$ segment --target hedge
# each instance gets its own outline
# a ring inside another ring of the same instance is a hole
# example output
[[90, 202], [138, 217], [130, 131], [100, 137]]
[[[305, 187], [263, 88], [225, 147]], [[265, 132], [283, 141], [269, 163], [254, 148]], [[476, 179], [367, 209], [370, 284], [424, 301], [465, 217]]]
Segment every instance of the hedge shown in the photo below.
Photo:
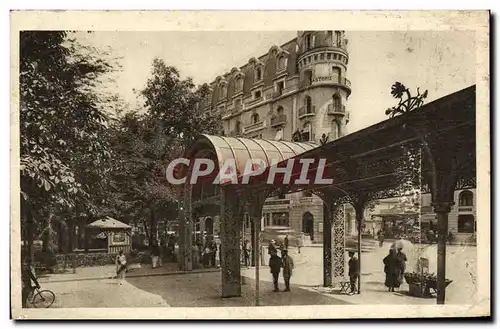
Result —
[[[76, 262], [76, 267], [89, 267], [109, 265], [114, 265], [117, 254], [115, 253], [75, 253], [57, 254], [49, 252], [44, 252], [40, 251], [35, 253], [35, 267], [38, 272], [60, 273], [72, 268], [74, 259]], [[132, 250], [132, 251], [126, 254], [128, 264], [135, 263], [150, 264], [151, 262], [150, 252], [137, 252]]]

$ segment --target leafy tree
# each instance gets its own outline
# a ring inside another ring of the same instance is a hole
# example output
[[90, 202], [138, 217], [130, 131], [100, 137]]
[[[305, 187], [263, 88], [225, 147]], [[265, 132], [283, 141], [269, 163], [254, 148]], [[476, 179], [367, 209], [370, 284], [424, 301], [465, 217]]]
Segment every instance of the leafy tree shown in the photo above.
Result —
[[102, 188], [110, 156], [109, 145], [105, 140], [108, 119], [102, 108], [103, 103], [109, 101], [97, 92], [100, 82], [100, 77], [112, 71], [113, 67], [95, 48], [81, 46], [64, 31], [25, 31], [20, 33], [20, 164], [22, 212], [21, 216], [26, 242], [30, 246], [36, 232], [40, 230], [43, 221], [54, 214], [68, 212], [78, 215], [82, 212], [88, 214], [97, 213], [96, 197]]
[[221, 118], [200, 110], [198, 104], [211, 92], [207, 84], [196, 87], [191, 78], [183, 80], [176, 68], [166, 65], [161, 59], [155, 59], [152, 64], [152, 75], [146, 80], [146, 86], [140, 93], [144, 100], [145, 111], [130, 112], [122, 116], [112, 125], [114, 136], [112, 143], [115, 157], [112, 177], [114, 208], [116, 212], [128, 218], [130, 222], [142, 222], [149, 240], [153, 240], [159, 218], [177, 218], [177, 187], [169, 185], [165, 175], [168, 164], [182, 155], [186, 146], [202, 133], [219, 133]]
[[145, 100], [145, 106], [149, 114], [156, 119], [160, 120], [165, 128], [167, 134], [181, 138], [186, 145], [202, 133], [219, 134], [221, 127], [221, 120], [220, 115], [212, 115], [206, 111], [201, 111], [198, 104], [211, 93], [210, 87], [206, 84], [196, 87], [191, 78], [181, 80], [179, 72], [175, 67], [168, 66], [160, 59], [154, 59], [152, 65], [152, 76], [147, 80], [145, 89], [140, 92]]

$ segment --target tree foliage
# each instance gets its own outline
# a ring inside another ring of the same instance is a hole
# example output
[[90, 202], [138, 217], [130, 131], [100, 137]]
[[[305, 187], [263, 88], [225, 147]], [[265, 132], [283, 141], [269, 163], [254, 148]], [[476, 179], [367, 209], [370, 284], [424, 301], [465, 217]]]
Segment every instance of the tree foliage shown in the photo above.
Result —
[[106, 139], [108, 118], [102, 109], [102, 104], [110, 101], [97, 92], [101, 77], [114, 69], [112, 64], [102, 58], [103, 56], [95, 49], [78, 44], [66, 31], [23, 31], [20, 36], [20, 170], [23, 219], [27, 217], [34, 219], [30, 225], [43, 218], [47, 218], [49, 214], [71, 212], [75, 214], [97, 212], [96, 200], [102, 191], [110, 157], [110, 146]]

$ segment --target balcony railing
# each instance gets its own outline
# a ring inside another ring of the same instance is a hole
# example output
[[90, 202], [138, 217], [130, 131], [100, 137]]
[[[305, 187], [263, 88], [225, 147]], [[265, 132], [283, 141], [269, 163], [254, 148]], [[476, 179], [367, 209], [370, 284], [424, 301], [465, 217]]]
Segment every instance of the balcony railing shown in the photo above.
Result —
[[286, 115], [284, 114], [279, 114], [281, 115], [277, 115], [271, 118], [271, 126], [274, 127], [279, 125], [286, 124]]
[[316, 77], [312, 79], [312, 83], [314, 84], [319, 83], [333, 83], [337, 84], [344, 85], [350, 88], [351, 87], [351, 83], [348, 79], [336, 76], [324, 76], [320, 77]]
[[305, 106], [299, 108], [299, 119], [303, 117], [314, 115], [315, 115], [315, 106], [311, 106], [309, 109]]
[[345, 105], [341, 105], [329, 104], [328, 105], [327, 113], [330, 115], [335, 115], [340, 113], [343, 114], [345, 113]]
[[263, 97], [262, 96], [254, 99], [249, 100], [247, 103], [248, 105], [252, 105], [263, 101]]
[[473, 211], [473, 207], [471, 206], [459, 206], [458, 208], [459, 212], [471, 212]]
[[245, 132], [249, 132], [263, 127], [264, 122], [262, 121], [254, 123], [245, 126]]
[[283, 96], [283, 90], [279, 90], [277, 91], [273, 91], [272, 96], [273, 99], [280, 97], [282, 94]]

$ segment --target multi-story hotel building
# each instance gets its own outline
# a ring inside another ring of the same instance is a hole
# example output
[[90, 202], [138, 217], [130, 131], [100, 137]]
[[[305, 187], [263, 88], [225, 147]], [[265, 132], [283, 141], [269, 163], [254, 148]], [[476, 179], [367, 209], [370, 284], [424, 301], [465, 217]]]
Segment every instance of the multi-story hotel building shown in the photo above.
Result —
[[[349, 58], [344, 31], [299, 31], [296, 38], [280, 46], [273, 45], [267, 53], [257, 58], [252, 57], [242, 67], [235, 67], [229, 72], [216, 78], [211, 85], [212, 95], [201, 103], [201, 107], [206, 110], [221, 113], [223, 120], [223, 135], [227, 136], [264, 139], [271, 140], [306, 141], [320, 143], [321, 139], [331, 141], [344, 135], [345, 127], [349, 120], [349, 113], [346, 109], [348, 99], [351, 92], [351, 84], [347, 77]], [[322, 242], [323, 204], [321, 199], [309, 193], [297, 193], [268, 199], [263, 209], [264, 219], [264, 226], [288, 226], [297, 231], [309, 235], [313, 242]], [[245, 229], [249, 231], [249, 222], [245, 220]]]

